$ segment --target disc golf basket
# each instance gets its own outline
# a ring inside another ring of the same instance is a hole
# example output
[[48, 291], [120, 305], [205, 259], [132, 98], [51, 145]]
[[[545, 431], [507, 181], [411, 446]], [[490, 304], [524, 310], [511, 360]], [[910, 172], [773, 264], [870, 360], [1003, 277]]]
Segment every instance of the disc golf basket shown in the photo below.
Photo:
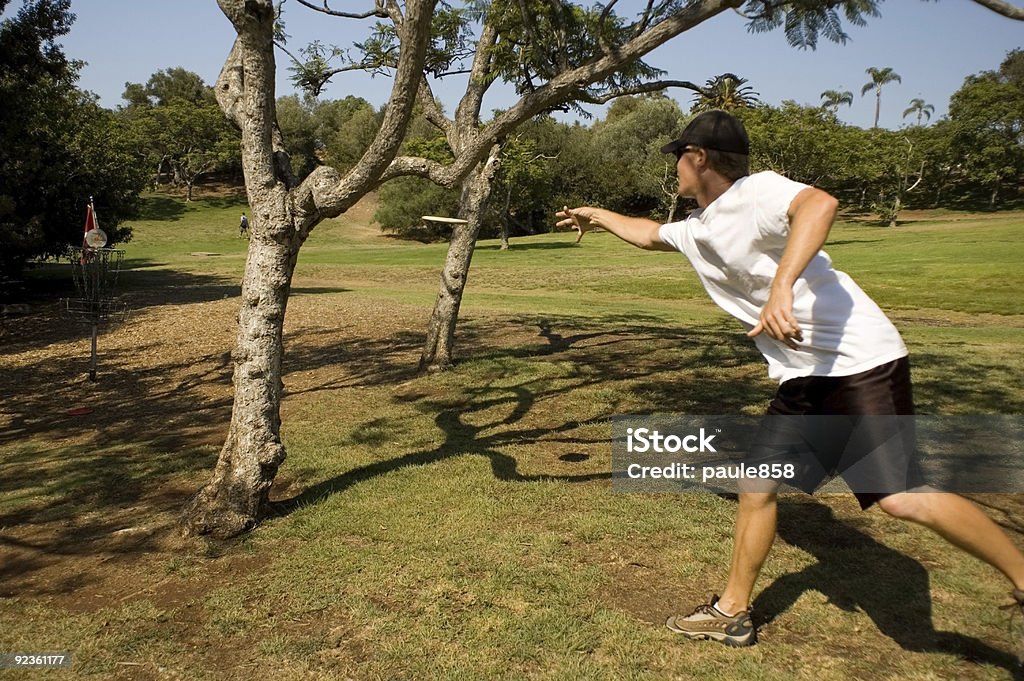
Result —
[[87, 324], [91, 327], [91, 355], [89, 379], [95, 381], [97, 366], [97, 332], [100, 325], [124, 320], [128, 313], [127, 304], [115, 297], [117, 282], [124, 255], [123, 249], [77, 247], [71, 249], [70, 256], [74, 281], [79, 297], [65, 299], [65, 312], [71, 319]]

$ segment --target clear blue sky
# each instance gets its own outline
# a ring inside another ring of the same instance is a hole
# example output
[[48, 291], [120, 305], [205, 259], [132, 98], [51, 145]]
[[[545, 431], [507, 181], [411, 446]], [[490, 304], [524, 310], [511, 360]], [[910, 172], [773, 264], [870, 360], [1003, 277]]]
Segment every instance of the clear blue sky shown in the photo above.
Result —
[[[780, 30], [766, 34], [747, 34], [743, 19], [730, 11], [664, 45], [647, 58], [650, 63], [667, 71], [667, 77], [699, 82], [728, 71], [748, 79], [764, 101], [775, 104], [787, 99], [816, 105], [825, 89], [851, 90], [855, 96], [854, 106], [840, 110], [840, 118], [865, 128], [872, 124], [874, 96], [860, 97], [860, 87], [869, 80], [865, 68], [892, 66], [904, 79], [883, 89], [881, 125], [895, 129], [911, 120], [900, 117], [911, 99], [919, 96], [936, 107], [935, 120], [946, 112], [949, 97], [970, 73], [997, 68], [1008, 51], [1024, 45], [1024, 23], [1009, 20], [966, 0], [888, 0], [881, 4], [882, 16], [870, 21], [867, 27], [848, 27], [851, 39], [844, 47], [823, 40], [816, 51], [789, 48]], [[63, 40], [67, 56], [88, 62], [81, 75], [80, 86], [98, 94], [104, 107], [117, 107], [126, 82], [144, 82], [157, 70], [179, 66], [196, 72], [212, 85], [234, 38], [232, 28], [213, 0], [72, 0], [77, 19], [71, 33]], [[291, 2], [286, 4], [286, 23], [292, 51], [313, 39], [345, 47], [362, 36], [370, 22], [330, 18]], [[324, 98], [360, 95], [378, 106], [385, 102], [391, 82], [386, 78], [347, 73], [325, 91]], [[452, 81], [437, 90], [449, 110], [453, 110], [461, 84]], [[291, 94], [284, 54], [278, 52], [278, 94]], [[506, 107], [514, 100], [508, 90], [493, 94], [484, 105], [489, 109]], [[333, 0], [332, 6], [354, 11], [361, 0]], [[679, 91], [675, 96], [688, 109], [690, 96]], [[8, 12], [21, 6], [16, 0]]]

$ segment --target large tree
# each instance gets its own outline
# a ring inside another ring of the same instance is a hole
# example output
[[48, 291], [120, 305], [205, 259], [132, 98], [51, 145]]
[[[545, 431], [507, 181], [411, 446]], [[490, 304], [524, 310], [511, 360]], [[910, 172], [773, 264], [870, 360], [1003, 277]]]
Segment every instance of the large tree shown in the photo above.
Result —
[[[579, 43], [568, 18], [581, 8], [558, 4], [542, 34], [534, 18], [554, 3], [520, 3], [509, 28], [485, 22], [477, 38], [476, 58], [486, 63], [504, 43], [503, 31], [523, 37], [532, 48], [550, 53], [541, 69], [528, 62], [518, 101], [484, 125], [476, 125], [488, 83], [471, 78], [450, 122], [453, 160], [447, 164], [397, 155], [419, 92], [426, 108], [432, 99], [424, 85], [436, 0], [383, 0], [360, 16], [385, 16], [394, 26], [398, 56], [393, 72], [393, 86], [376, 137], [358, 163], [345, 174], [321, 165], [300, 182], [293, 175], [282, 137], [275, 124], [274, 63], [275, 10], [272, 0], [217, 0], [238, 34], [215, 89], [221, 106], [241, 130], [243, 168], [253, 213], [252, 234], [242, 288], [239, 328], [233, 355], [235, 395], [230, 427], [212, 478], [187, 507], [182, 520], [191, 531], [229, 537], [251, 528], [267, 509], [269, 488], [286, 454], [280, 438], [280, 403], [282, 391], [283, 323], [292, 276], [299, 250], [313, 228], [324, 219], [342, 214], [381, 182], [404, 175], [418, 175], [445, 186], [458, 186], [470, 173], [487, 174], [499, 143], [523, 122], [550, 108], [582, 98], [591, 84], [605, 81], [655, 48], [726, 11], [742, 7], [761, 29], [793, 24], [816, 36], [818, 26], [833, 33], [840, 24], [840, 10], [857, 19], [876, 3], [863, 0], [822, 1], [694, 0], [687, 2], [650, 2], [636, 20], [613, 32], [616, 21], [611, 2], [594, 15], [599, 49], [579, 62], [571, 58]], [[301, 4], [326, 11], [327, 6], [300, 0]]]

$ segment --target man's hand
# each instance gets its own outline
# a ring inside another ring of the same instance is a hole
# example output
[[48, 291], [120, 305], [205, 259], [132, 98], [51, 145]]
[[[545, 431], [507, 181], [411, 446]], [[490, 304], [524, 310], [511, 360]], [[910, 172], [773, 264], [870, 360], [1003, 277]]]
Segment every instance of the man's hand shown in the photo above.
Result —
[[798, 349], [797, 342], [803, 342], [802, 332], [792, 312], [793, 295], [791, 287], [785, 286], [773, 286], [767, 302], [761, 312], [759, 321], [747, 335], [752, 338], [766, 331], [770, 337], [783, 343], [793, 349]]
[[562, 219], [555, 225], [559, 228], [571, 228], [579, 232], [575, 243], [579, 243], [585, 232], [589, 231], [594, 228], [593, 220], [596, 209], [587, 207], [581, 208], [570, 209], [565, 205], [562, 210], [556, 213], [556, 217]]

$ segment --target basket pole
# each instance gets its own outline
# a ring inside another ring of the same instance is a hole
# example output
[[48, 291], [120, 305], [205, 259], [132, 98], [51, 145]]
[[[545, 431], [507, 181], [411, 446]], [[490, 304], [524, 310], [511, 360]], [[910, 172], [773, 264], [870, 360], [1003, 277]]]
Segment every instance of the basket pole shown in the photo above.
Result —
[[96, 381], [97, 367], [97, 323], [95, 318], [91, 326], [92, 331], [91, 338], [91, 359], [89, 377], [89, 381]]

